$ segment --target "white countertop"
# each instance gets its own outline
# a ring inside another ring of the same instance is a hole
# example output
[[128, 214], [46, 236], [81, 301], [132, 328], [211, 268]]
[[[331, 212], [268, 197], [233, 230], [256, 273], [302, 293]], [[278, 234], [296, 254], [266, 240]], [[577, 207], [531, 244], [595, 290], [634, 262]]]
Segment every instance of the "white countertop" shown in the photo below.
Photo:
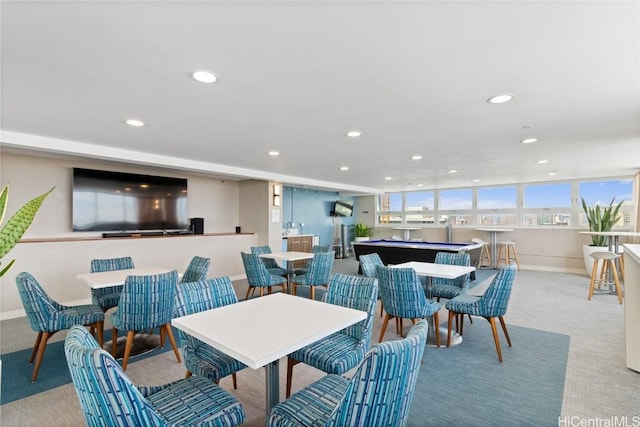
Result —
[[292, 237], [312, 237], [315, 235], [311, 234], [284, 234], [283, 233], [282, 238], [285, 239]]
[[634, 258], [636, 262], [640, 264], [640, 244], [624, 244], [624, 253], [629, 255], [633, 257]]

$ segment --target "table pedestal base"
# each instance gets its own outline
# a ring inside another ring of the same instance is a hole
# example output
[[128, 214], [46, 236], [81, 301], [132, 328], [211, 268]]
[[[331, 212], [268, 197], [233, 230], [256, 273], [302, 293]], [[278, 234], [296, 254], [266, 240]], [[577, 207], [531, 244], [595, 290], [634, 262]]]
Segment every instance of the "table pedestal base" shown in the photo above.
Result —
[[[157, 334], [140, 332], [135, 335], [130, 355], [130, 358], [144, 354], [160, 347], [160, 336]], [[117, 340], [117, 351], [115, 358], [119, 360], [123, 360], [126, 343], [126, 336], [120, 336]], [[103, 348], [111, 354], [112, 346], [112, 340], [108, 341], [105, 341]]]
[[[447, 327], [439, 327], [440, 343], [440, 348], [446, 348], [447, 334], [448, 332]], [[426, 343], [427, 347], [437, 347], [436, 343], [436, 339], [435, 332], [430, 328]], [[451, 337], [450, 347], [456, 346], [462, 343], [462, 336], [456, 332], [452, 330]]]
[[266, 382], [266, 413], [269, 414], [270, 410], [279, 403], [279, 361], [278, 359], [270, 363], [265, 366]]

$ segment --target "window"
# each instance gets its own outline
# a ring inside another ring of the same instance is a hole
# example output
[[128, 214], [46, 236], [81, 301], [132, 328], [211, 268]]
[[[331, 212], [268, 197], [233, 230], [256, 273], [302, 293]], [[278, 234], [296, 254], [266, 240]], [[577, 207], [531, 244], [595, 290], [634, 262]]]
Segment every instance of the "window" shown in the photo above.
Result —
[[477, 225], [497, 226], [517, 225], [517, 188], [514, 186], [506, 186], [504, 187], [482, 188], [477, 188]]
[[448, 210], [472, 210], [472, 189], [459, 189], [457, 190], [441, 190], [439, 193], [439, 210], [443, 211]]
[[401, 224], [403, 221], [403, 217], [402, 213], [403, 209], [403, 193], [386, 193], [378, 196], [378, 224]]
[[581, 204], [583, 199], [588, 206], [603, 205], [607, 205], [613, 200], [614, 205], [623, 201], [620, 211], [621, 217], [616, 226], [623, 226], [628, 227], [632, 225], [632, 219], [634, 210], [633, 183], [632, 179], [623, 179], [621, 180], [612, 180], [581, 182], [579, 184], [579, 201], [580, 217], [579, 224], [586, 227], [588, 224]]
[[570, 226], [583, 227], [587, 226], [586, 217], [582, 208], [581, 201], [582, 197], [590, 207], [598, 203], [608, 205], [613, 198], [615, 203], [623, 202], [620, 210], [621, 218], [617, 227], [633, 227], [635, 219], [635, 200], [633, 196], [633, 179], [628, 179], [606, 179], [595, 181], [548, 182], [488, 187], [399, 192], [380, 195], [377, 200], [377, 212], [378, 224], [402, 224], [424, 226], [441, 226], [448, 223], [458, 226]]
[[566, 183], [532, 184], [523, 186], [523, 220], [522, 225], [535, 226], [571, 225], [572, 200], [571, 195], [571, 183], [567, 182]]
[[478, 204], [477, 209], [490, 209], [494, 210], [499, 209], [513, 209], [517, 208], [517, 193], [515, 185], [508, 187], [484, 188], [479, 188], [477, 192]]

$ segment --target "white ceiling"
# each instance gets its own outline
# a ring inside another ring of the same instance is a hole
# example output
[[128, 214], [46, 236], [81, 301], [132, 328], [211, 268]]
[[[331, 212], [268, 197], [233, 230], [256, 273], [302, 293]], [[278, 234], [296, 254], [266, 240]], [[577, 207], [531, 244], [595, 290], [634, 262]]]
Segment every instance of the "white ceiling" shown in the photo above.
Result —
[[[244, 178], [253, 177], [354, 193], [451, 187], [628, 175], [640, 169], [640, 13], [638, 1], [443, 1], [403, 2], [367, 1], [103, 2], [91, 1], [59, 2], [1, 1], [1, 138], [4, 149], [30, 149], [178, 168]], [[215, 72], [220, 81], [209, 86], [192, 80], [190, 73], [201, 68]], [[492, 106], [485, 100], [502, 92], [516, 95], [510, 103]], [[122, 122], [133, 117], [147, 122], [144, 128], [131, 128]], [[344, 134], [353, 128], [364, 132], [359, 139], [349, 139]], [[525, 145], [518, 142], [525, 137], [538, 137], [538, 143]], [[267, 156], [269, 149], [281, 152], [277, 158]], [[424, 157], [418, 162], [409, 158], [417, 153]]]

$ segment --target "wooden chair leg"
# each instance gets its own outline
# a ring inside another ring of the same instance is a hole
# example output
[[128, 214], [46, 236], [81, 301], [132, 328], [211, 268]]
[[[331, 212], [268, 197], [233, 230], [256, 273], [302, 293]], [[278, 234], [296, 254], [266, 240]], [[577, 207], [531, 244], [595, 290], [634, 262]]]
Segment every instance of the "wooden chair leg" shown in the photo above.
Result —
[[446, 346], [449, 347], [450, 347], [451, 337], [451, 332], [453, 317], [455, 313], [454, 312], [450, 310], [448, 316], [448, 322], [447, 341]]
[[185, 376], [185, 378], [188, 378], [192, 376], [192, 372], [188, 370], [187, 369]]
[[598, 266], [598, 260], [594, 260], [592, 268], [591, 278], [589, 287], [588, 298], [589, 302], [591, 300], [594, 292], [594, 287], [596, 279]]
[[42, 338], [43, 332], [38, 332], [33, 349], [29, 360], [29, 364], [32, 364], [38, 351], [40, 343]]
[[237, 390], [237, 377], [236, 373], [234, 373], [232, 374], [233, 388]]
[[44, 332], [40, 340], [39, 347], [32, 376], [32, 383], [35, 383], [36, 381], [41, 364], [46, 347], [48, 339], [54, 334], [49, 332]]
[[618, 298], [620, 304], [623, 304], [622, 298], [621, 287], [619, 282], [617, 269], [613, 260], [610, 260], [609, 263], [610, 263], [610, 267], [612, 270], [612, 275], [614, 280], [616, 291]]
[[163, 325], [163, 327], [166, 332], [170, 342], [172, 346], [178, 362], [180, 363], [181, 361], [180, 355], [176, 343], [171, 327], [170, 323], [166, 323], [168, 324]]
[[382, 342], [388, 323], [392, 316], [391, 316], [387, 313], [385, 313], [385, 316], [383, 322], [379, 339], [379, 342]]
[[513, 246], [512, 249], [514, 259], [516, 263], [517, 269], [519, 272], [520, 270], [519, 260], [518, 258], [517, 251], [515, 246]]
[[128, 363], [128, 359], [130, 355], [136, 331], [128, 331], [123, 360], [122, 368], [124, 372], [125, 371]]
[[98, 339], [98, 343], [102, 349], [104, 342], [104, 321], [98, 321], [95, 327], [97, 330]]
[[434, 316], [434, 325], [436, 337], [436, 346], [439, 347], [440, 347], [440, 335], [439, 331], [440, 327], [439, 322], [439, 315], [437, 311], [433, 316]]
[[256, 289], [254, 287], [250, 286], [249, 286], [247, 290], [246, 297], [245, 295], [245, 300], [249, 299], [249, 296], [252, 289]]
[[498, 355], [499, 362], [502, 363], [502, 358], [499, 339], [496, 325], [494, 316], [489, 318], [487, 318], [487, 319], [491, 325], [493, 335], [497, 353]]
[[116, 358], [117, 352], [117, 347], [118, 329], [114, 327], [112, 329], [112, 346], [111, 353], [114, 358]]
[[310, 299], [315, 300], [315, 286], [310, 286]]
[[291, 394], [292, 380], [293, 366], [300, 362], [290, 357], [288, 357], [287, 360], [287, 370], [286, 391], [286, 398], [289, 398]]
[[500, 322], [505, 336], [507, 340], [509, 347], [513, 346], [512, 345], [507, 329], [506, 324], [503, 317], [501, 316], [500, 315], [499, 320]]

